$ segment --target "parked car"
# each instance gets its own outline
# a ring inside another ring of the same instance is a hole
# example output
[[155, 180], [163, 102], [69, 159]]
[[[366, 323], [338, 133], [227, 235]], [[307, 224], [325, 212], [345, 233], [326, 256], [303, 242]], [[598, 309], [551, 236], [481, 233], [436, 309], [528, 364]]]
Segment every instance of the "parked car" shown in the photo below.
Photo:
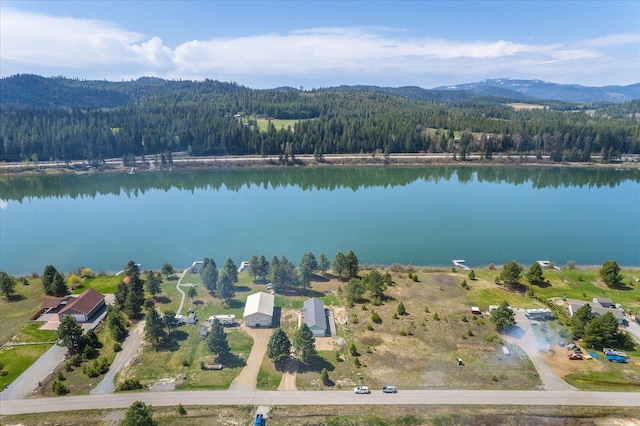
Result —
[[265, 426], [266, 424], [266, 420], [263, 415], [264, 414], [257, 414], [256, 417], [254, 424], [254, 426]]
[[566, 356], [571, 360], [582, 360], [583, 358], [581, 354], [575, 353], [571, 353]]
[[574, 353], [578, 353], [581, 354], [582, 352], [582, 350], [578, 347], [577, 347], [573, 349]]
[[358, 386], [354, 388], [354, 392], [357, 394], [369, 394], [371, 393], [370, 389], [366, 386]]
[[384, 386], [382, 389], [383, 393], [397, 393], [397, 388], [396, 390], [395, 386], [389, 385], [388, 386]]

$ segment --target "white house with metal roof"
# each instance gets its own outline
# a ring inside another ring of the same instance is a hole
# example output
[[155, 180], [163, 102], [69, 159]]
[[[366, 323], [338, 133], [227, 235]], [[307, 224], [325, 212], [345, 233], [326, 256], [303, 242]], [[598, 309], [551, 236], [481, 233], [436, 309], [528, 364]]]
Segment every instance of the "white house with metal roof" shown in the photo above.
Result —
[[302, 311], [304, 319], [304, 321], [312, 332], [315, 337], [323, 337], [327, 335], [327, 322], [325, 308], [323, 302], [317, 298], [313, 297], [304, 302]]
[[271, 327], [273, 317], [275, 296], [264, 292], [259, 292], [248, 296], [245, 306], [243, 317], [246, 326], [251, 327]]

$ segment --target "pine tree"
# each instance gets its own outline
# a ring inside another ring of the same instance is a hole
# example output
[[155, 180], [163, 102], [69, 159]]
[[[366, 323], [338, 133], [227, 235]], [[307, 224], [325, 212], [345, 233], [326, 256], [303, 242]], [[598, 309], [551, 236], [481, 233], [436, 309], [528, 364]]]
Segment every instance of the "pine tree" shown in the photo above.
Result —
[[511, 261], [504, 265], [503, 269], [500, 274], [499, 277], [508, 287], [512, 288], [516, 286], [519, 282], [522, 270], [518, 264], [514, 261]]
[[146, 338], [151, 342], [154, 347], [157, 347], [160, 343], [166, 339], [166, 335], [164, 325], [165, 325], [162, 318], [155, 308], [151, 307], [147, 312], [146, 320], [144, 328]]
[[531, 266], [528, 272], [526, 277], [529, 282], [533, 285], [537, 285], [538, 286], [543, 285], [545, 281], [542, 269], [538, 262], [534, 262]]
[[277, 363], [281, 363], [287, 360], [290, 355], [291, 343], [285, 332], [281, 328], [277, 328], [274, 332], [270, 338], [267, 348], [267, 355], [272, 362]]
[[294, 336], [293, 342], [294, 348], [298, 357], [301, 361], [306, 363], [310, 361], [317, 356], [315, 345], [315, 339], [311, 331], [306, 323], [302, 323], [301, 327], [297, 330]]
[[515, 324], [515, 314], [510, 308], [507, 302], [503, 301], [498, 308], [494, 310], [491, 314], [491, 320], [495, 325], [497, 331], [501, 332], [509, 328]]
[[214, 320], [211, 331], [207, 340], [208, 346], [211, 352], [216, 355], [217, 359], [221, 358], [228, 354], [230, 350], [228, 343], [226, 334], [222, 325], [218, 320]]
[[143, 402], [139, 401], [135, 401], [129, 408], [126, 413], [124, 419], [121, 424], [123, 426], [156, 426], [157, 422], [153, 419], [152, 415], [153, 413], [152, 406], [147, 405]]

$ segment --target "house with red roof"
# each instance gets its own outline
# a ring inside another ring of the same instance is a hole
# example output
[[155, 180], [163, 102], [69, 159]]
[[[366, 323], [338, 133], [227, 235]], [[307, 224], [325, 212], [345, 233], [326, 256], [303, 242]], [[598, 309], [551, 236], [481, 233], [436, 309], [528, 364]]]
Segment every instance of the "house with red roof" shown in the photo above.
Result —
[[105, 305], [105, 299], [104, 295], [94, 289], [91, 288], [86, 290], [77, 297], [68, 299], [65, 307], [60, 310], [58, 314], [60, 321], [66, 316], [74, 316], [78, 322], [86, 322]]

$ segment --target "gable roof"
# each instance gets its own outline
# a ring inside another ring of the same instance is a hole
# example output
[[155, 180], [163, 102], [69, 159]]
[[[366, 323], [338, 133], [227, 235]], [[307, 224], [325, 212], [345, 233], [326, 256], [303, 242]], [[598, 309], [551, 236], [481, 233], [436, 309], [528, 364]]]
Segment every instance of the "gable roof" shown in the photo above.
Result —
[[578, 309], [586, 304], [590, 305], [592, 312], [599, 316], [601, 316], [608, 312], [612, 313], [616, 319], [620, 321], [624, 319], [624, 313], [622, 310], [615, 308], [608, 308], [604, 307], [600, 304], [595, 302], [588, 302], [580, 300], [572, 299], [566, 299], [569, 305], [569, 309], [572, 314], [573, 315]]
[[63, 297], [47, 297], [42, 303], [41, 308], [46, 309], [58, 308], [61, 303], [67, 298]]
[[243, 317], [246, 317], [253, 314], [258, 313], [270, 316], [274, 316], [273, 315], [275, 296], [273, 295], [262, 292], [258, 292], [248, 296], [245, 306]]
[[316, 327], [320, 327], [323, 329], [327, 328], [326, 318], [324, 305], [322, 301], [314, 297], [305, 301], [303, 305], [304, 317], [305, 322], [309, 328]]
[[64, 307], [58, 314], [89, 314], [98, 305], [104, 302], [104, 295], [94, 289], [90, 288], [81, 293], [77, 298], [69, 299], [65, 308]]

